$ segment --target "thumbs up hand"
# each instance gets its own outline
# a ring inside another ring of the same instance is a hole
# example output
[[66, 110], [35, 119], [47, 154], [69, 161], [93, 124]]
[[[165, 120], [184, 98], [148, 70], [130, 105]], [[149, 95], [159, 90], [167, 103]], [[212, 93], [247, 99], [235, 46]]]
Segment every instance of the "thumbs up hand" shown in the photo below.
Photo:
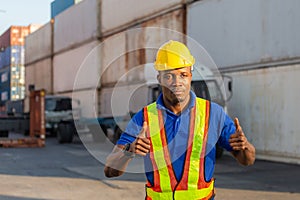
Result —
[[236, 128], [236, 129], [235, 133], [231, 135], [229, 141], [230, 145], [233, 149], [233, 150], [237, 151], [242, 150], [246, 150], [248, 142], [246, 137], [243, 131], [241, 126], [240, 126], [238, 118], [235, 118], [234, 121]]
[[146, 136], [146, 132], [148, 128], [147, 122], [145, 122], [144, 121], [143, 126], [135, 141], [130, 145], [130, 151], [138, 155], [145, 156], [146, 156], [147, 152], [148, 154], [150, 150], [150, 141]]

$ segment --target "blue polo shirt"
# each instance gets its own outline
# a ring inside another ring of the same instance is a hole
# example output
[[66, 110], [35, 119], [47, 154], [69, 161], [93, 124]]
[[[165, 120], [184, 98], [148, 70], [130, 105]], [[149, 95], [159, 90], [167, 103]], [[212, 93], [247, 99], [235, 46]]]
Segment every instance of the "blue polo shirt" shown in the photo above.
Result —
[[[191, 98], [188, 107], [178, 116], [164, 106], [162, 93], [160, 94], [156, 102], [157, 104], [157, 109], [161, 109], [164, 117], [165, 130], [171, 159], [177, 181], [181, 179], [183, 173], [185, 157], [187, 148], [190, 113], [191, 108], [195, 105], [195, 101], [196, 97], [195, 93], [191, 91]], [[229, 144], [229, 136], [235, 132], [235, 125], [228, 115], [224, 112], [223, 108], [215, 103], [211, 102], [208, 137], [206, 149], [205, 164], [205, 178], [208, 182], [213, 176], [215, 165], [216, 144], [231, 152], [233, 150]], [[124, 145], [128, 143], [131, 143], [135, 140], [141, 129], [144, 121], [143, 113], [143, 109], [136, 114], [134, 116], [128, 124], [126, 129], [116, 144]], [[149, 154], [146, 155], [144, 160], [145, 166], [145, 172], [148, 180], [153, 186], [153, 172]]]

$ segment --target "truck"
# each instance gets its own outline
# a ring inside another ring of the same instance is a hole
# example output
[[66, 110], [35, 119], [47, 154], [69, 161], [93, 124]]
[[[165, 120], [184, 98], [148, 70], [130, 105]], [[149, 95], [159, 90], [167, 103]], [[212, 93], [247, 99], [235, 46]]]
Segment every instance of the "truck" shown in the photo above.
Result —
[[[46, 95], [44, 101], [45, 101], [44, 112], [45, 125], [46, 135], [51, 136], [57, 136], [58, 142], [62, 143], [67, 142], [71, 142], [76, 132], [74, 121], [80, 119], [80, 107], [79, 109], [80, 102], [79, 100], [75, 100], [69, 97], [65, 96]], [[6, 110], [0, 117], [0, 137], [9, 137], [9, 132], [22, 133], [25, 135], [29, 135], [30, 125], [30, 113], [24, 113], [23, 108], [24, 100], [20, 100], [16, 101], [6, 101]]]
[[69, 143], [73, 141], [73, 138], [77, 133], [74, 122], [80, 119], [80, 101], [67, 96], [45, 95], [45, 123], [46, 133], [52, 136], [56, 136], [59, 143]]

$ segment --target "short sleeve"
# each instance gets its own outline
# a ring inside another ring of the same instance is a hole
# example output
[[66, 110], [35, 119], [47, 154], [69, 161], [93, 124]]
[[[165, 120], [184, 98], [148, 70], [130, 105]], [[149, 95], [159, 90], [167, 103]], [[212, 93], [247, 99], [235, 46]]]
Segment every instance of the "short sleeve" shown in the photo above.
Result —
[[232, 151], [233, 150], [229, 143], [230, 135], [234, 133], [236, 129], [234, 123], [230, 117], [226, 114], [225, 113], [225, 118], [224, 123], [219, 140], [218, 141], [218, 145], [222, 147], [228, 151]]
[[233, 122], [230, 117], [226, 114], [223, 108], [219, 105], [215, 103], [211, 102], [210, 119], [209, 129], [208, 150], [213, 149], [216, 143], [228, 151], [232, 151], [232, 149], [229, 143], [229, 139], [231, 134], [235, 133], [235, 127]]
[[142, 128], [143, 122], [144, 121], [143, 116], [143, 109], [141, 109], [138, 113], [137, 112], [129, 122], [126, 128], [125, 132], [122, 133], [120, 138], [117, 142], [117, 144], [122, 145], [124, 145], [128, 143], [132, 143], [136, 138], [136, 137], [139, 133]]

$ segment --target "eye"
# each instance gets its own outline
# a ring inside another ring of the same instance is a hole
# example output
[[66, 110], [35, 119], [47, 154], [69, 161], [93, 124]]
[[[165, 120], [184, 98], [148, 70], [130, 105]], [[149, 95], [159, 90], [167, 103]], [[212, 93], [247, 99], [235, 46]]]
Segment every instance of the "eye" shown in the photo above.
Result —
[[172, 75], [170, 74], [167, 74], [163, 75], [163, 78], [166, 80], [171, 80], [172, 79]]
[[181, 75], [180, 73], [180, 77], [183, 79], [187, 78], [189, 76], [190, 75], [186, 73], [182, 73]]

